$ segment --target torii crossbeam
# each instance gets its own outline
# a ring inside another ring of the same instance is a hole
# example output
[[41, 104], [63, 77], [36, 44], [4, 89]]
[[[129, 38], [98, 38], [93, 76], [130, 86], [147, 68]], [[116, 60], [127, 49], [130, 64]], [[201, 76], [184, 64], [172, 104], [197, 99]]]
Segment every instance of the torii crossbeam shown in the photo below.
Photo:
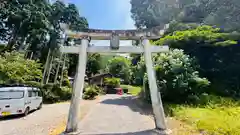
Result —
[[[75, 78], [72, 97], [71, 102], [68, 119], [67, 125], [65, 133], [69, 133], [76, 132], [78, 127], [78, 112], [79, 102], [82, 98], [83, 91], [84, 85], [84, 80], [86, 68], [87, 57], [87, 53], [135, 53], [139, 54], [144, 53], [145, 62], [149, 83], [150, 92], [156, 128], [162, 133], [166, 133], [167, 129], [165, 121], [165, 117], [163, 108], [160, 94], [158, 90], [155, 74], [153, 69], [152, 54], [153, 53], [168, 52], [169, 50], [168, 46], [154, 46], [150, 45], [149, 39], [159, 38], [163, 33], [156, 34], [156, 30], [153, 34], [152, 29], [150, 31], [142, 30], [141, 32], [132, 30], [123, 32], [123, 30], [114, 31], [104, 30], [99, 30], [92, 33], [90, 32], [78, 32], [74, 34], [74, 32], [67, 32], [67, 36], [74, 38], [81, 39], [81, 45], [71, 46], [61, 46], [61, 53], [66, 53], [79, 54], [78, 64], [77, 71]], [[119, 39], [124, 39], [125, 41], [127, 37], [128, 40], [141, 40], [142, 44], [139, 47], [135, 46], [119, 46]], [[108, 39], [111, 41], [110, 46], [89, 46], [89, 37], [92, 39], [104, 40]], [[126, 33], [132, 33], [133, 36], [128, 37]], [[148, 35], [155, 35], [152, 37], [146, 36]]]

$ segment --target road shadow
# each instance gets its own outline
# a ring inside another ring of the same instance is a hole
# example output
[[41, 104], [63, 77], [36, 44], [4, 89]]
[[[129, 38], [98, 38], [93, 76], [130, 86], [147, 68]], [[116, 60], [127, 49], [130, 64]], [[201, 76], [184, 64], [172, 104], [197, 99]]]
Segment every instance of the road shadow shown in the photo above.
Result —
[[[132, 111], [139, 112], [140, 114], [153, 116], [153, 114], [152, 105], [143, 101], [144, 100], [139, 97], [135, 96], [128, 96], [124, 97], [125, 96], [115, 99], [108, 99], [104, 100], [101, 102], [99, 103], [106, 104], [119, 105], [128, 106]], [[171, 104], [169, 103], [164, 103], [163, 106], [165, 115], [171, 117], [173, 116], [173, 112], [172, 107], [168, 106]]]
[[120, 97], [115, 99], [107, 99], [100, 102], [102, 104], [118, 105], [123, 106], [128, 106], [132, 111], [137, 112], [138, 112], [143, 115], [153, 116], [152, 109], [151, 105], [143, 103], [140, 98], [139, 98], [135, 96], [122, 96], [124, 97]]
[[121, 133], [113, 133], [99, 134], [91, 134], [94, 135], [163, 135], [165, 134], [160, 134], [160, 133], [153, 129], [154, 130], [148, 130], [136, 132]]
[[[167, 134], [163, 134], [159, 133], [156, 129], [152, 129], [148, 130], [135, 132], [120, 133], [110, 133], [96, 134], [82, 134], [85, 135], [165, 135]], [[73, 135], [73, 134], [61, 133], [63, 134], [58, 134], [61, 135]], [[77, 135], [81, 135], [81, 133], [78, 133]], [[75, 135], [77, 134], [74, 134]]]

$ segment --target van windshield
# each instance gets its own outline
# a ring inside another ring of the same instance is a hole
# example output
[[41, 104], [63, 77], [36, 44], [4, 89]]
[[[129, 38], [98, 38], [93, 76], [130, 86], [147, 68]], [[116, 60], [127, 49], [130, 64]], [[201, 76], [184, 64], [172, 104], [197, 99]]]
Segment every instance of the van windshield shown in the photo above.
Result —
[[20, 99], [24, 97], [24, 91], [0, 91], [0, 100], [9, 99]]

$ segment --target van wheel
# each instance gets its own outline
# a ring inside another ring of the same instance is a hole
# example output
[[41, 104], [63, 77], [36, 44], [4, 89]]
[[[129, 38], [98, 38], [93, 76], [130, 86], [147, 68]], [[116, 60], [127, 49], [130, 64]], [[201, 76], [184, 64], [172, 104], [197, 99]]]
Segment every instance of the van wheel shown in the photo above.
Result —
[[40, 110], [42, 107], [42, 103], [40, 103], [39, 107], [36, 109]]
[[29, 113], [29, 108], [28, 106], [24, 112], [24, 116], [27, 116]]

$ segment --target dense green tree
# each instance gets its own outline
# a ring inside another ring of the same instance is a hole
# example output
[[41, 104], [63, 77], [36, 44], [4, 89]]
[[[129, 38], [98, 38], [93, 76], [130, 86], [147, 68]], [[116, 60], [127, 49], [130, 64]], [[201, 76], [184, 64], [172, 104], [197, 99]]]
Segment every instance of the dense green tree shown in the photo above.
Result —
[[[196, 67], [198, 66], [195, 62], [193, 58], [192, 57], [191, 59], [189, 55], [184, 54], [183, 50], [175, 49], [174, 50], [170, 50], [170, 52], [168, 53], [163, 53], [156, 55], [153, 57], [154, 63], [154, 68], [156, 72], [157, 83], [161, 92], [162, 97], [165, 101], [174, 102], [178, 102], [176, 103], [188, 101], [197, 100], [198, 95], [199, 95], [204, 92], [203, 89], [204, 88], [209, 85], [209, 81], [205, 78], [200, 77]], [[138, 64], [137, 70], [142, 71], [146, 70], [145, 69], [145, 65], [143, 57], [142, 59]], [[142, 72], [140, 76], [144, 76], [144, 72]], [[147, 95], [148, 97], [151, 95]]]
[[169, 1], [159, 0], [161, 1], [153, 0], [131, 0], [132, 10], [131, 8], [132, 17], [135, 21], [135, 25], [139, 28], [143, 28], [145, 27], [150, 28], [156, 26], [162, 25], [172, 20], [174, 15], [177, 13], [177, 5], [174, 5], [173, 0]]
[[239, 24], [239, 15], [240, 11], [239, 9], [240, 1], [236, 0], [131, 0], [132, 10], [131, 8], [132, 17], [135, 21], [136, 26], [139, 28], [145, 27], [150, 28], [159, 25], [165, 24], [170, 22], [174, 20], [179, 22], [205, 24], [219, 27], [223, 29], [228, 31], [235, 30], [239, 30], [240, 25]]
[[130, 83], [129, 81], [131, 72], [130, 68], [131, 62], [130, 60], [124, 57], [118, 56], [114, 57], [113, 59], [109, 60], [106, 69], [107, 67], [106, 71], [107, 71], [113, 75], [118, 78], [120, 78], [126, 83]]
[[100, 64], [101, 60], [101, 55], [99, 54], [90, 54], [88, 55], [87, 64], [86, 73], [88, 77], [92, 77], [91, 76], [96, 74], [100, 72], [101, 66], [101, 62]]
[[238, 70], [240, 66], [239, 61], [240, 52], [239, 43], [240, 35], [237, 33], [223, 33], [219, 28], [215, 28], [208, 26], [200, 26], [195, 29], [191, 29], [182, 31], [176, 31], [155, 42], [155, 44], [161, 45], [166, 44], [173, 48], [178, 48], [183, 49], [185, 53], [190, 55], [191, 57], [195, 57], [198, 64], [200, 65], [199, 70], [200, 74], [208, 78], [212, 83], [212, 87], [210, 91], [219, 94], [226, 96], [234, 96], [239, 97], [240, 95], [239, 86], [240, 74], [239, 70]]
[[6, 52], [0, 56], [0, 83], [9, 83], [13, 82], [24, 83], [28, 81], [40, 81], [42, 76], [41, 68], [41, 64], [36, 61], [32, 60], [28, 60], [24, 59], [23, 55], [15, 52], [9, 53]]
[[[40, 52], [43, 50], [48, 53], [48, 48], [56, 48], [59, 43], [59, 39], [61, 35], [60, 23], [68, 24], [70, 29], [75, 30], [79, 30], [87, 28], [88, 24], [85, 18], [80, 16], [78, 10], [74, 4], [70, 4], [66, 5], [61, 1], [57, 1], [51, 4], [46, 0], [14, 0], [10, 1], [6, 1], [5, 6], [2, 6], [0, 10], [0, 27], [1, 33], [0, 38], [8, 43], [6, 50], [21, 49], [27, 49], [36, 52], [36, 51]], [[42, 55], [41, 61], [45, 59], [46, 61], [46, 55]], [[41, 57], [39, 52], [37, 56], [38, 58]]]

